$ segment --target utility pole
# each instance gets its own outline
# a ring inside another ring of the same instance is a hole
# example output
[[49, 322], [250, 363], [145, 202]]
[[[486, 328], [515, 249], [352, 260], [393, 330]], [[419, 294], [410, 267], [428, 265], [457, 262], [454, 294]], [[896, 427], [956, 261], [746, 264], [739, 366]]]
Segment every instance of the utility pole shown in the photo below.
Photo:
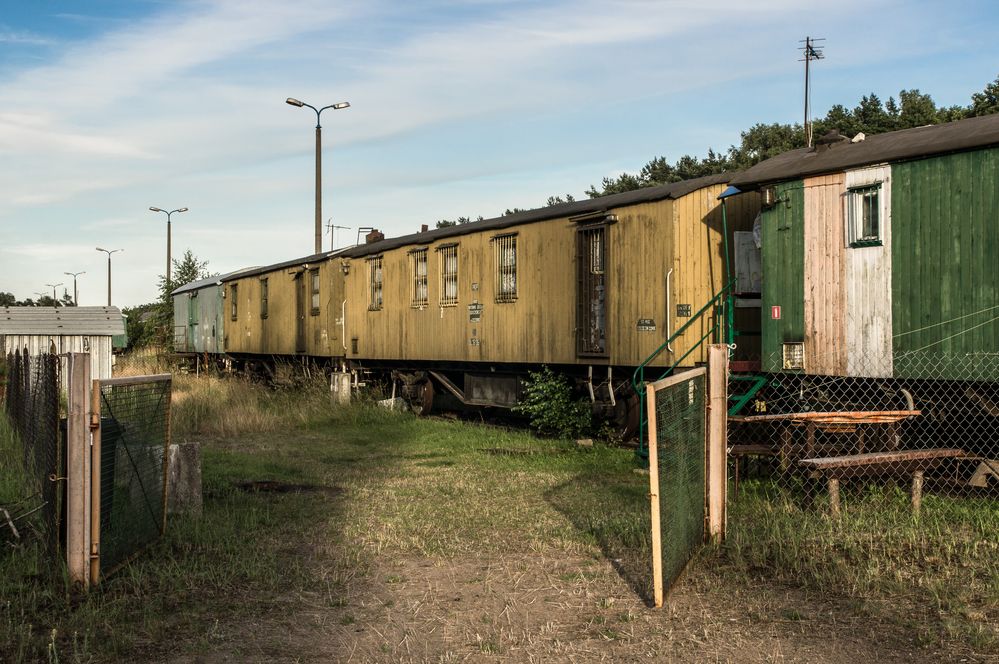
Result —
[[805, 46], [799, 48], [803, 53], [803, 57], [798, 61], [804, 61], [805, 65], [804, 110], [804, 121], [803, 128], [807, 147], [812, 147], [813, 138], [812, 133], [812, 124], [810, 118], [811, 111], [810, 106], [810, 61], [824, 59], [824, 55], [823, 51], [824, 45], [819, 42], [825, 42], [825, 38], [813, 38], [806, 36], [806, 39], [801, 42]]

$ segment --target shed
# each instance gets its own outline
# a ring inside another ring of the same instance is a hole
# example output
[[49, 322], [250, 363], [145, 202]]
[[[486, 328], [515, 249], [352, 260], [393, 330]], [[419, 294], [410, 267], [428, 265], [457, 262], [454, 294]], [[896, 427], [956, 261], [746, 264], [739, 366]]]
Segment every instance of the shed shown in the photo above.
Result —
[[999, 114], [851, 139], [831, 137], [814, 148], [792, 150], [760, 163], [732, 179], [734, 187], [762, 191], [764, 204], [761, 220], [763, 281], [763, 370], [837, 376], [958, 379], [995, 379], [995, 358], [999, 353], [999, 292], [995, 277], [999, 233]]
[[55, 353], [85, 352], [91, 355], [91, 374], [94, 379], [111, 378], [114, 361], [112, 350], [114, 336], [125, 334], [125, 324], [123, 315], [117, 307], [0, 307], [0, 343], [4, 354], [27, 348], [29, 355], [40, 355], [54, 349]]

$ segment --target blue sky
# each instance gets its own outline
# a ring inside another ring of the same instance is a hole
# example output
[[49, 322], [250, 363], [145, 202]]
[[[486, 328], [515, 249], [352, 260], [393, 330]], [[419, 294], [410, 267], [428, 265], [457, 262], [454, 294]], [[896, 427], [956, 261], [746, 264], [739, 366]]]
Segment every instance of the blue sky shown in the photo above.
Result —
[[[904, 88], [918, 88], [943, 105], [962, 104], [999, 74], [999, 8], [986, 1], [918, 2], [842, 0], [834, 5], [797, 0], [613, 2], [601, 1], [543, 2], [478, 0], [426, 2], [299, 0], [88, 0], [0, 0], [0, 290], [31, 298], [80, 269], [80, 304], [104, 304], [107, 260], [94, 247], [125, 249], [114, 257], [114, 303], [125, 306], [154, 300], [156, 278], [165, 268], [165, 217], [147, 209], [189, 207], [191, 212], [174, 216], [173, 255], [190, 248], [219, 272], [307, 255], [313, 248], [314, 113], [284, 104], [289, 95], [318, 106], [349, 100], [352, 108], [323, 114], [324, 218], [346, 227], [375, 226], [389, 235], [406, 234], [442, 218], [500, 215], [507, 207], [540, 207], [551, 193], [581, 195], [604, 176], [637, 170], [651, 158], [726, 149], [754, 122], [800, 121], [802, 76], [797, 49], [804, 35], [825, 36], [827, 58], [815, 66], [813, 104], [817, 116], [834, 103], [854, 104], [872, 90], [884, 99]], [[338, 247], [352, 241], [354, 233], [340, 231]]]

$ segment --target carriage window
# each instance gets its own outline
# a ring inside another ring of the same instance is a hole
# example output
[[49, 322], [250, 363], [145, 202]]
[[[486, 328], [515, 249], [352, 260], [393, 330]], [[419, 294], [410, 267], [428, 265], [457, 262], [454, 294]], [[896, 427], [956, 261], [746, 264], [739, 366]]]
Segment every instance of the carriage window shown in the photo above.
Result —
[[383, 256], [378, 256], [368, 260], [369, 270], [369, 310], [378, 310], [382, 309], [383, 297]]
[[412, 279], [411, 306], [416, 307], [425, 307], [428, 303], [428, 289], [427, 248], [412, 251], [409, 255]]
[[268, 278], [260, 278], [261, 300], [261, 306], [260, 315], [262, 319], [266, 319], [268, 316]]
[[495, 299], [497, 303], [514, 302], [517, 298], [517, 235], [504, 235], [492, 238], [494, 251], [495, 281]]
[[311, 315], [318, 315], [320, 311], [320, 279], [319, 268], [310, 269], [311, 299]]
[[437, 249], [440, 260], [440, 306], [456, 306], [458, 302], [458, 245], [453, 244], [440, 247]]
[[872, 185], [850, 189], [846, 192], [849, 246], [853, 247], [876, 246], [881, 245], [881, 182]]
[[238, 318], [238, 291], [237, 284], [231, 284], [229, 288], [229, 294], [231, 314], [231, 320], [235, 322]]

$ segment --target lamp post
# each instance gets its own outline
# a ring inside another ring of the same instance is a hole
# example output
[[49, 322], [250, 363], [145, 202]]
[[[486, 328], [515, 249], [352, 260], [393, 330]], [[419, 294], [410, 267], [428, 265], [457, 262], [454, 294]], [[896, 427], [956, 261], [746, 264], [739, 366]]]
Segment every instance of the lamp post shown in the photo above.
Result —
[[58, 301], [56, 298], [56, 287], [64, 285], [63, 283], [53, 284], [48, 284], [48, 283], [44, 285], [52, 288], [52, 292], [53, 306], [58, 306]]
[[339, 110], [350, 107], [350, 102], [342, 102], [318, 108], [294, 98], [288, 98], [285, 103], [298, 107], [308, 107], [315, 111], [317, 118], [315, 141], [315, 183], [315, 254], [322, 253], [322, 224], [321, 220], [322, 212], [321, 187], [321, 131], [320, 116], [323, 111], [329, 109]]
[[125, 250], [121, 249], [107, 250], [97, 246], [96, 250], [107, 253], [107, 273], [108, 277], [107, 284], [107, 306], [111, 306], [111, 287], [112, 281], [111, 258], [111, 254]]
[[65, 275], [73, 277], [74, 289], [74, 297], [73, 301], [75, 306], [79, 306], [78, 299], [77, 278], [78, 276], [87, 273], [84, 271], [80, 272], [73, 273], [69, 272], [64, 272]]
[[166, 289], [168, 294], [170, 291], [171, 259], [171, 215], [174, 213], [180, 213], [187, 212], [189, 208], [185, 207], [169, 211], [156, 207], [150, 207], [149, 211], [165, 213], [167, 216], [167, 248], [166, 281]]

